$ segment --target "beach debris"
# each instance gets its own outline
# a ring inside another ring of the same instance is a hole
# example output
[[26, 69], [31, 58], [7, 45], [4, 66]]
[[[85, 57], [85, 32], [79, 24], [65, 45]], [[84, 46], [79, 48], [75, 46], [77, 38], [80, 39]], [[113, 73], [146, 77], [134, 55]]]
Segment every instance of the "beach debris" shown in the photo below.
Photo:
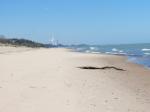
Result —
[[108, 66], [100, 67], [86, 66], [81, 66], [83, 67], [79, 67], [77, 68], [84, 69], [92, 69], [90, 70], [99, 69], [103, 69], [101, 70], [109, 69], [113, 69], [121, 71], [126, 71], [126, 70], [112, 66]]

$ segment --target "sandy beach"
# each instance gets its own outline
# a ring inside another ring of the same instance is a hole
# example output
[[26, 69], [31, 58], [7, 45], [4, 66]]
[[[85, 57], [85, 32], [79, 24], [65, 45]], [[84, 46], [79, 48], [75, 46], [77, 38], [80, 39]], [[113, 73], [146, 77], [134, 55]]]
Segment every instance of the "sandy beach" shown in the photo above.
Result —
[[[43, 49], [45, 48], [36, 49], [28, 48], [8, 47], [2, 46], [4, 47], [0, 47], [0, 112], [150, 112], [150, 70], [138, 65], [128, 62], [125, 57], [109, 55], [99, 54], [93, 54], [73, 52], [71, 50], [59, 48]], [[117, 70], [113, 68], [107, 69], [82, 69], [77, 67], [86, 67], [84, 66], [98, 67], [102, 67], [111, 66], [125, 70], [126, 71]]]

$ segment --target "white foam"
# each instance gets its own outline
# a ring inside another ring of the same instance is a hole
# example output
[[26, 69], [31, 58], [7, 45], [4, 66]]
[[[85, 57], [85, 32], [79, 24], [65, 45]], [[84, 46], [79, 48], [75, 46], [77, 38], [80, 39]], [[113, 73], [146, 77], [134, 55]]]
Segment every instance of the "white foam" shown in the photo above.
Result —
[[122, 53], [125, 51], [121, 50], [118, 52]]
[[91, 52], [94, 54], [100, 54], [102, 52]]
[[107, 54], [113, 54], [110, 52], [104, 52]]
[[150, 49], [145, 48], [140, 51], [150, 51]]
[[121, 52], [117, 53], [111, 52], [104, 52], [107, 54], [120, 55], [127, 55], [127, 53]]
[[90, 51], [88, 50], [84, 51], [87, 53], [90, 53]]
[[119, 49], [113, 48], [112, 51], [117, 52], [118, 50]]
[[127, 55], [127, 53], [121, 52], [121, 53], [118, 54], [122, 55]]
[[95, 50], [95, 47], [90, 47], [90, 50]]

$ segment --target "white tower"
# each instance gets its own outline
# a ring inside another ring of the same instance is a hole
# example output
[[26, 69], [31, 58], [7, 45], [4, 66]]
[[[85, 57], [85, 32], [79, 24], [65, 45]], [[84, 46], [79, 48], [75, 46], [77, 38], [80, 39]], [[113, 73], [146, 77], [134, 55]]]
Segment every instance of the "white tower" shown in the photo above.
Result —
[[54, 35], [52, 32], [51, 37], [49, 40], [50, 45], [57, 46], [58, 45], [58, 41], [55, 40]]

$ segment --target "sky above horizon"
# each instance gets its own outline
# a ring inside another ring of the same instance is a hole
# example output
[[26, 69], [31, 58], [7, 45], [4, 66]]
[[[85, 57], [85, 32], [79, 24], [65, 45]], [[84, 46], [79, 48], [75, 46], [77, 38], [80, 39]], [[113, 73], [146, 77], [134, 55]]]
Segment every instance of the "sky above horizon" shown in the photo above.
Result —
[[52, 34], [53, 34], [56, 39], [61, 43], [66, 44], [80, 44], [84, 43], [89, 44], [110, 44], [133, 43], [150, 43], [150, 0], [0, 0], [0, 34], [4, 35], [10, 38], [25, 38], [37, 41], [46, 43], [50, 39]]

